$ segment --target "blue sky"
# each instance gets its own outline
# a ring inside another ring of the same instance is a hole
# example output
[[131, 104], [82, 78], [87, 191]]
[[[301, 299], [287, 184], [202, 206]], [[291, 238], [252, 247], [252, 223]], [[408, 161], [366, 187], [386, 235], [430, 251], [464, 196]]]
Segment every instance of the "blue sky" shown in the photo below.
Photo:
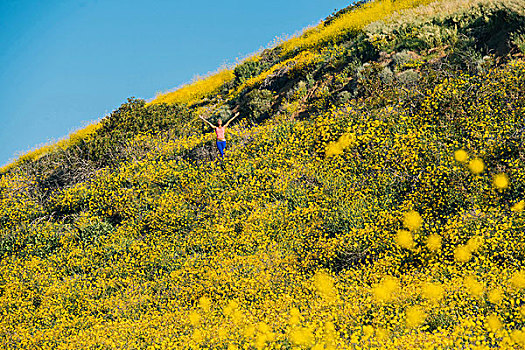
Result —
[[0, 0], [0, 106], [0, 165], [5, 164], [19, 152], [25, 151], [45, 142], [58, 139], [114, 110], [129, 97], [151, 99], [158, 91], [166, 91], [190, 81], [197, 75], [202, 75], [256, 51], [279, 37], [292, 34], [307, 26], [316, 24], [331, 13], [350, 4], [352, 0], [276, 0], [254, 1], [228, 0], [217, 1], [117, 0], [48, 0], [44, 1]]

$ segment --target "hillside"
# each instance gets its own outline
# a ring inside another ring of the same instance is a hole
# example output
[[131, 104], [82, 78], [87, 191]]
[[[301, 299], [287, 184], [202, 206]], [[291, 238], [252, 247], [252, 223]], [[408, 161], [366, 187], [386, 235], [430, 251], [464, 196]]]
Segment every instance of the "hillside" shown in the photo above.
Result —
[[[7, 349], [299, 349], [416, 348], [525, 348], [525, 0], [399, 0], [362, 2], [336, 13], [301, 35], [266, 50], [236, 65], [149, 101], [131, 98], [99, 123], [76, 133], [58, 144], [31, 152], [0, 170], [0, 344]], [[227, 131], [228, 145], [225, 158], [219, 161], [212, 131], [197, 117], [228, 120], [236, 111], [241, 114]]]

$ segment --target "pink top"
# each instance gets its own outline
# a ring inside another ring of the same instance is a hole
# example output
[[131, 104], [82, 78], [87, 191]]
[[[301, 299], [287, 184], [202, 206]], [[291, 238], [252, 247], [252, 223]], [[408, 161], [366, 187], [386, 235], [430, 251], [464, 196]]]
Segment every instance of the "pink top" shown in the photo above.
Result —
[[215, 130], [217, 137], [218, 140], [225, 140], [225, 128], [224, 126], [222, 127], [216, 127]]

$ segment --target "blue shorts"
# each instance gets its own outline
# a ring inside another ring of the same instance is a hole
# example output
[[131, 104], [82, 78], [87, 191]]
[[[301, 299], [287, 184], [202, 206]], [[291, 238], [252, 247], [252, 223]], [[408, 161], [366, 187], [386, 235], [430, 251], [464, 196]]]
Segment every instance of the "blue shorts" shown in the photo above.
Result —
[[218, 139], [217, 143], [217, 147], [220, 153], [220, 156], [223, 157], [224, 157], [224, 151], [226, 147], [226, 141], [219, 141]]

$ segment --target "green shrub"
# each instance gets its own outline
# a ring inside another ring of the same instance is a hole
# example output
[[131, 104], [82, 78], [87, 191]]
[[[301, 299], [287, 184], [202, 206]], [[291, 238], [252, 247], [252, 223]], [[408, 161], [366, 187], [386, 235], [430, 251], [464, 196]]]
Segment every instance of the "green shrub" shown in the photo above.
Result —
[[352, 97], [352, 95], [350, 92], [346, 91], [341, 91], [343, 92], [338, 93], [337, 98], [337, 104], [342, 105], [340, 104], [345, 104], [351, 101]]
[[394, 78], [394, 75], [392, 71], [389, 67], [385, 67], [384, 69], [379, 72], [379, 76], [382, 82], [386, 84], [388, 84], [392, 82]]
[[275, 49], [267, 49], [261, 53], [260, 57], [254, 60], [252, 59], [246, 61], [238, 65], [234, 69], [234, 77], [235, 75], [234, 85], [236, 86], [240, 85], [251, 78], [255, 77], [261, 73], [269, 68], [280, 60], [278, 54], [276, 54]]
[[287, 92], [286, 93], [286, 98], [290, 101], [295, 101], [299, 100], [305, 96], [306, 96], [307, 92], [307, 84], [306, 82], [301, 80], [292, 88]]
[[393, 55], [392, 59], [394, 64], [397, 69], [400, 69], [405, 65], [413, 61], [414, 59], [414, 55], [406, 50], [397, 53]]
[[241, 106], [242, 114], [253, 121], [257, 121], [269, 111], [272, 105], [274, 100], [274, 96], [272, 92], [268, 90], [263, 89], [263, 90], [254, 89], [246, 94], [242, 99]]
[[240, 85], [241, 84], [245, 82], [247, 80], [259, 74], [259, 62], [257, 61], [247, 61], [247, 62], [240, 64], [239, 65], [235, 67], [234, 72], [236, 83]]
[[465, 39], [459, 41], [452, 51], [450, 55], [446, 57], [446, 62], [457, 69], [463, 70], [471, 73], [475, 73], [479, 72], [480, 65], [483, 63], [482, 54], [478, 51], [472, 46], [472, 39]]
[[103, 221], [93, 223], [79, 227], [75, 237], [76, 242], [81, 246], [94, 245], [99, 244], [100, 238], [110, 234], [114, 231], [114, 227], [110, 224]]
[[521, 33], [514, 33], [512, 37], [512, 42], [521, 52], [521, 53], [525, 54], [525, 34]]
[[407, 86], [416, 84], [419, 79], [419, 73], [414, 70], [410, 69], [400, 73], [397, 77], [398, 81], [402, 84]]
[[216, 123], [217, 126], [217, 122], [220, 118], [222, 120], [223, 124], [227, 122], [232, 116], [232, 114], [231, 110], [228, 105], [223, 105], [216, 110], [212, 118], [212, 121]]

